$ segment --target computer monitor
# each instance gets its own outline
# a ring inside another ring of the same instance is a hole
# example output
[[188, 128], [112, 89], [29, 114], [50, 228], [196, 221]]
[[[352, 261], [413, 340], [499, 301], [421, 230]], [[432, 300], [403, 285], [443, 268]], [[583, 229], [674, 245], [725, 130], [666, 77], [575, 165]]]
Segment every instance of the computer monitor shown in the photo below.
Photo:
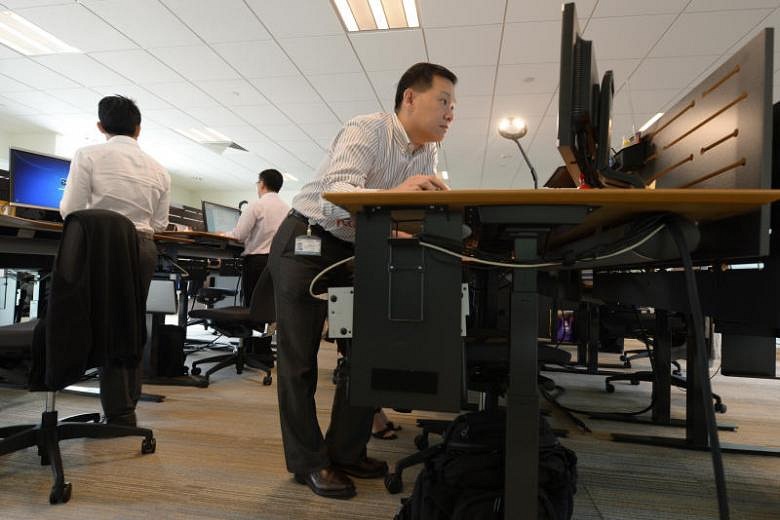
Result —
[[10, 198], [10, 204], [16, 206], [57, 211], [65, 188], [70, 166], [70, 161], [62, 158], [11, 148], [9, 152]]
[[561, 46], [560, 79], [558, 125], [558, 149], [573, 180], [578, 184], [582, 181], [593, 187], [602, 187], [596, 169], [596, 158], [599, 91], [599, 80], [592, 42], [581, 38], [574, 3], [566, 3], [563, 10]]
[[241, 214], [238, 209], [207, 201], [202, 201], [202, 211], [205, 230], [208, 232], [216, 233], [232, 231], [235, 227]]

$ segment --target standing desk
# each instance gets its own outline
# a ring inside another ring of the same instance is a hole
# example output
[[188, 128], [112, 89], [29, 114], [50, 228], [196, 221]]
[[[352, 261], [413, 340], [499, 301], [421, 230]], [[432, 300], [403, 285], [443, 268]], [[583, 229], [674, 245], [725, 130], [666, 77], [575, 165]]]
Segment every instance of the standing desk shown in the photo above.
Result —
[[[350, 399], [353, 404], [415, 409], [459, 411], [463, 369], [460, 323], [461, 266], [458, 259], [420, 246], [417, 240], [391, 239], [391, 230], [400, 222], [421, 221], [423, 235], [454, 243], [462, 242], [464, 219], [476, 213], [480, 227], [501, 226], [503, 234], [511, 240], [514, 261], [527, 262], [537, 258], [540, 245], [555, 228], [554, 242], [561, 244], [598, 233], [601, 228], [624, 223], [648, 213], [673, 213], [698, 223], [747, 213], [780, 199], [780, 190], [722, 190], [680, 189], [658, 190], [550, 190], [458, 190], [435, 192], [375, 192], [325, 193], [323, 197], [353, 214], [356, 227], [353, 340], [351, 352]], [[509, 341], [509, 385], [506, 397], [507, 411], [505, 463], [505, 519], [537, 518], [538, 457], [537, 333], [538, 299], [537, 270], [516, 268], [512, 274]], [[703, 384], [709, 385], [709, 378], [702, 377]]]

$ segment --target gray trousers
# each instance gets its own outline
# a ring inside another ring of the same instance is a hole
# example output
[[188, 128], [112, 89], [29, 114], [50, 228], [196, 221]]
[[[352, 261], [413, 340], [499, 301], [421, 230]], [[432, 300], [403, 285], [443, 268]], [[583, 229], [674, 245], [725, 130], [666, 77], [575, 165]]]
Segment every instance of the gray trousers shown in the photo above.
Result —
[[[100, 398], [104, 413], [108, 419], [133, 413], [141, 393], [141, 364], [139, 360], [139, 366], [131, 367], [107, 365], [101, 369], [100, 378]], [[158, 250], [153, 240], [144, 235], [138, 234], [139, 260], [139, 274], [141, 279], [142, 295], [145, 302], [157, 262]]]
[[[330, 424], [324, 439], [317, 417], [314, 397], [318, 380], [317, 356], [327, 309], [325, 301], [313, 298], [309, 294], [310, 281], [324, 268], [353, 254], [351, 244], [336, 239], [319, 228], [313, 227], [311, 232], [322, 239], [322, 256], [295, 256], [294, 251], [295, 236], [306, 234], [306, 225], [295, 216], [288, 216], [279, 229], [272, 243], [269, 264], [274, 285], [277, 325], [277, 385], [282, 436], [287, 469], [293, 473], [307, 473], [327, 467], [334, 463], [355, 463], [365, 456], [367, 443], [370, 437], [374, 408], [349, 406], [347, 395], [347, 381], [342, 376], [337, 386], [332, 407]], [[330, 271], [327, 282], [333, 286], [351, 285], [349, 273], [344, 269]]]

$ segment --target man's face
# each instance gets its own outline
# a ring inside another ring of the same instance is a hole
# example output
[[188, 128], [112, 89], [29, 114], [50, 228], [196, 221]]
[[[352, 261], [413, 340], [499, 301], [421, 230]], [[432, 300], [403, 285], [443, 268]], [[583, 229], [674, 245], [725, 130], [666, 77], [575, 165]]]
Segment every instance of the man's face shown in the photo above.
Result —
[[444, 138], [448, 129], [454, 118], [454, 108], [455, 102], [453, 82], [439, 76], [434, 76], [431, 87], [423, 92], [412, 91], [413, 96], [409, 108], [410, 117], [419, 137], [425, 142], [440, 141]]
[[262, 196], [264, 184], [262, 180], [261, 180], [256, 183], [256, 187], [258, 196]]

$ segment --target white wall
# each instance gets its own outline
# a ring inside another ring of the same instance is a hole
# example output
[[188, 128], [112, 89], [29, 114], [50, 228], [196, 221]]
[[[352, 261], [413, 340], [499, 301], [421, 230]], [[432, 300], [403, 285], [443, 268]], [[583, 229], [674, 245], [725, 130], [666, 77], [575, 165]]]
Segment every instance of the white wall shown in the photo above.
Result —
[[185, 183], [174, 175], [171, 175], [171, 204], [177, 206], [185, 205], [193, 207], [200, 208], [201, 204], [201, 198], [200, 193], [188, 188]]
[[[198, 205], [200, 205], [200, 200], [205, 200], [232, 207], [238, 207], [238, 203], [243, 200], [251, 201], [257, 198], [255, 185], [251, 184], [244, 190], [202, 190], [194, 192], [198, 199]], [[279, 194], [281, 198], [290, 204], [297, 191], [289, 190], [284, 185]]]
[[57, 155], [56, 144], [56, 140], [57, 134], [50, 132], [40, 132], [38, 133], [0, 133], [0, 167], [8, 170], [8, 152], [10, 147], [18, 148], [44, 154]]

